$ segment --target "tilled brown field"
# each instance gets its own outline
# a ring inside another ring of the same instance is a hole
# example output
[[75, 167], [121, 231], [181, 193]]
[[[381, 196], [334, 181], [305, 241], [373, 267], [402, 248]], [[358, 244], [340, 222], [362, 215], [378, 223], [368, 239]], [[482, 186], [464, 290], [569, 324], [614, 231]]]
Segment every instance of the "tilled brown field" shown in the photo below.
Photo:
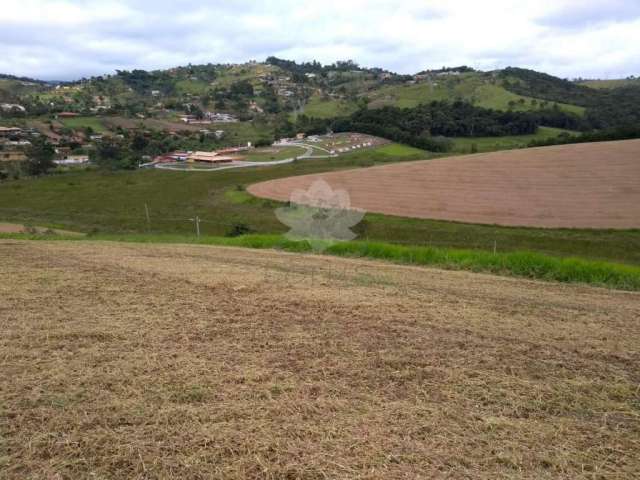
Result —
[[249, 191], [256, 196], [287, 201], [294, 189], [306, 189], [316, 180], [322, 178], [333, 188], [346, 190], [350, 194], [352, 206], [368, 211], [399, 216], [515, 226], [586, 228], [640, 228], [640, 140], [556, 146], [507, 151], [381, 166], [363, 169], [293, 177], [269, 181], [250, 186]]
[[4, 479], [179, 479], [388, 478], [633, 479], [640, 473], [640, 294], [353, 260], [229, 248], [78, 242], [35, 242], [0, 240], [0, 360], [0, 477]]

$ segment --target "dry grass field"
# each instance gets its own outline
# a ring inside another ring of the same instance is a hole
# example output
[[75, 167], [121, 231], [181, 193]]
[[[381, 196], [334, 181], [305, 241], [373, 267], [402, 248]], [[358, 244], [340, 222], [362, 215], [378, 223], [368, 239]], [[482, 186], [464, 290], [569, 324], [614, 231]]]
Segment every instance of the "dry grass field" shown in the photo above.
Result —
[[323, 479], [327, 478], [390, 479], [478, 478], [495, 479], [634, 479], [640, 470], [640, 294], [363, 261], [263, 251], [197, 246], [0, 240], [0, 362], [0, 477], [4, 479]]
[[259, 197], [287, 201], [294, 189], [307, 189], [317, 178], [322, 178], [335, 188], [348, 190], [353, 206], [372, 212], [409, 217], [456, 221], [469, 223], [561, 228], [640, 228], [640, 140], [578, 144], [505, 151], [375, 167], [364, 169], [310, 175], [273, 180], [250, 186], [249, 192]]

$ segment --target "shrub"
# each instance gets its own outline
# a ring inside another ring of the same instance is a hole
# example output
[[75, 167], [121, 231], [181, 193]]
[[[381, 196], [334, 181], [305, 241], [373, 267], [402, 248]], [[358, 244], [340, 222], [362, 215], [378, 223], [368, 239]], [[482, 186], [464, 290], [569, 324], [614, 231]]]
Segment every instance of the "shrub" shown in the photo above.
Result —
[[234, 223], [226, 235], [228, 237], [237, 237], [249, 234], [254, 231], [247, 225], [243, 223]]

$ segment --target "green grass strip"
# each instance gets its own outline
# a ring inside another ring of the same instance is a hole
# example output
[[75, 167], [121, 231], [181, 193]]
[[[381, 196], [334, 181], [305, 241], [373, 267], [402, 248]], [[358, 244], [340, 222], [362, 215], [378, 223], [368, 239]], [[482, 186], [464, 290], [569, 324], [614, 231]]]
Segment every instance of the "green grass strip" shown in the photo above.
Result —
[[[330, 246], [322, 253], [334, 256], [382, 260], [395, 263], [428, 266], [457, 270], [465, 270], [534, 279], [570, 283], [580, 283], [630, 291], [640, 291], [640, 267], [624, 265], [609, 262], [588, 260], [580, 258], [562, 258], [526, 251], [503, 253], [495, 253], [479, 250], [470, 250], [417, 246], [402, 246], [388, 243], [365, 241], [340, 242]], [[193, 244], [239, 247], [259, 249], [276, 249], [296, 253], [313, 252], [311, 247], [307, 241], [292, 241], [280, 235], [248, 235], [230, 238], [224, 237], [189, 237], [181, 235], [147, 235], [143, 234], [99, 235], [84, 237], [76, 237], [49, 235], [0, 234], [0, 238], [40, 240], [68, 240], [72, 241], [91, 240], [146, 243]]]

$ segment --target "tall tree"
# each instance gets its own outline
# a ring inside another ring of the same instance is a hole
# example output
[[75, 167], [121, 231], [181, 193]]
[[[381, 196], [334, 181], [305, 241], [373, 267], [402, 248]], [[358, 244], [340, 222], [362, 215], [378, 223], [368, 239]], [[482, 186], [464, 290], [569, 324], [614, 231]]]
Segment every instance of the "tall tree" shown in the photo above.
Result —
[[124, 166], [125, 153], [121, 145], [117, 142], [111, 139], [107, 138], [98, 143], [91, 156], [93, 162], [103, 169], [110, 170], [115, 170]]
[[45, 174], [56, 166], [53, 161], [55, 156], [55, 151], [52, 145], [47, 141], [45, 137], [41, 136], [33, 140], [32, 144], [27, 151], [27, 159], [24, 164], [26, 171], [29, 175], [40, 175]]

